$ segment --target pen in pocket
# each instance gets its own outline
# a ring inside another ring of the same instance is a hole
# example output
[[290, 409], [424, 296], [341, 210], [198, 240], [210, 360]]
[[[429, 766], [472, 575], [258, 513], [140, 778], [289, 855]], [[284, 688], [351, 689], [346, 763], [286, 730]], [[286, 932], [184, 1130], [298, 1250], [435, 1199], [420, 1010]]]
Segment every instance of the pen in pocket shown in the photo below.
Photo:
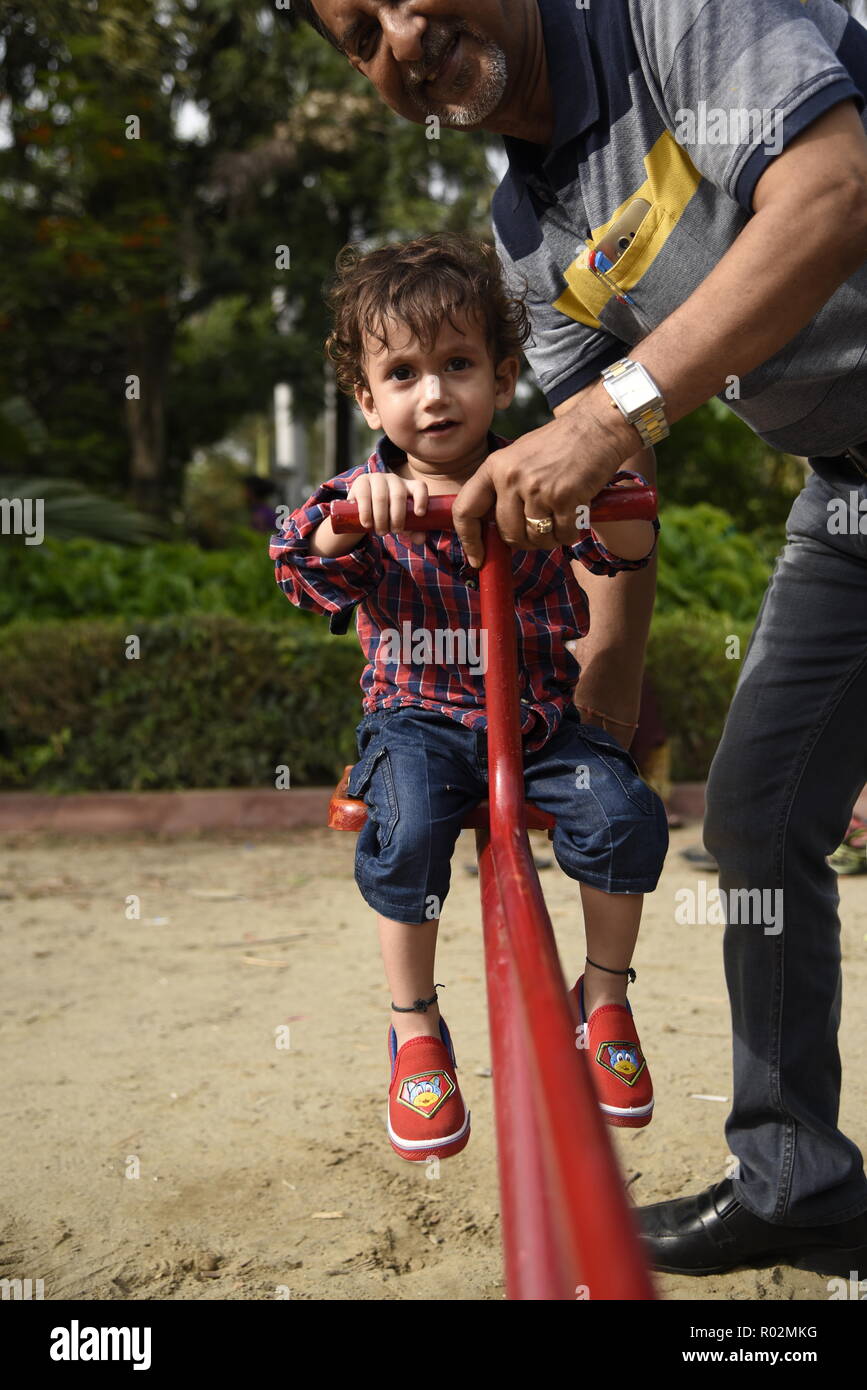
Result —
[[607, 272], [613, 269], [614, 263], [603, 252], [592, 247], [589, 242], [588, 267], [602, 280], [620, 302], [634, 306], [635, 302], [630, 295], [608, 280]]

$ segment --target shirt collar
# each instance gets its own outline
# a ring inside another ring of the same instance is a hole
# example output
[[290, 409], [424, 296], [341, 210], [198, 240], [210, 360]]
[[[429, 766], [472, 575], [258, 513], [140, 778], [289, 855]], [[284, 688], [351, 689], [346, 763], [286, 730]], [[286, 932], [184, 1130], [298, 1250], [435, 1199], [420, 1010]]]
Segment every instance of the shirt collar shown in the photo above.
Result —
[[549, 148], [509, 136], [502, 137], [514, 184], [512, 210], [517, 207], [523, 196], [527, 177], [553, 163], [560, 149], [592, 126], [599, 119], [599, 94], [591, 54], [586, 11], [577, 9], [572, 0], [537, 0], [541, 18], [554, 114], [554, 134]]

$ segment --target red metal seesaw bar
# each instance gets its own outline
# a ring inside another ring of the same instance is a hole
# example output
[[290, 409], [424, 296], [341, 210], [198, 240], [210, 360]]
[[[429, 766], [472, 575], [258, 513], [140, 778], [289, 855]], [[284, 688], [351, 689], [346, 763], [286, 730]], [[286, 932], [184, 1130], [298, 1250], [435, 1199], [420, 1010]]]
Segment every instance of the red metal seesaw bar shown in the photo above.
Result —
[[[484, 560], [480, 573], [481, 622], [489, 637], [485, 684], [488, 721], [489, 824], [476, 827], [482, 901], [507, 1297], [519, 1300], [651, 1300], [655, 1296], [607, 1127], [597, 1102], [585, 1050], [581, 1047], [549, 916], [530, 849], [524, 791], [511, 554], [491, 514], [483, 520]], [[591, 503], [590, 521], [654, 518], [658, 499], [653, 488], [608, 487]], [[452, 529], [452, 496], [430, 497], [425, 515], [417, 518], [408, 497], [406, 530]], [[357, 503], [338, 501], [330, 509], [335, 532], [359, 531]]]

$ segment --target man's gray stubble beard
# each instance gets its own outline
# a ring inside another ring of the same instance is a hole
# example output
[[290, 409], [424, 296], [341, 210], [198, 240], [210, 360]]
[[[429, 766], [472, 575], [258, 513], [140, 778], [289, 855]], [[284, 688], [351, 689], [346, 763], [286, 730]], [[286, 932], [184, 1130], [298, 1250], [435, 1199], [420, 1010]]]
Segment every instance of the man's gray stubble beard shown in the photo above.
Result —
[[431, 109], [431, 104], [424, 101], [419, 90], [410, 89], [410, 95], [415, 105], [427, 115], [436, 115], [445, 126], [457, 128], [479, 124], [496, 110], [502, 98], [507, 83], [507, 66], [505, 54], [495, 43], [489, 41], [482, 44], [482, 52], [489, 57], [489, 68], [482, 76], [475, 99], [468, 105], [459, 107], [445, 116]]

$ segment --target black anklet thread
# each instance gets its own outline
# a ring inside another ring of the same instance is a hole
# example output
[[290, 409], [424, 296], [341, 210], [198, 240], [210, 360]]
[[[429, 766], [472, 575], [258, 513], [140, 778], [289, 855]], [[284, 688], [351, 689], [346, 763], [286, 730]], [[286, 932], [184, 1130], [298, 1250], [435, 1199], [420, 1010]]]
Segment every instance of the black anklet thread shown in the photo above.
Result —
[[616, 970], [599, 965], [588, 958], [585, 958], [586, 962], [595, 968], [606, 972], [621, 975], [628, 975], [630, 983], [635, 982], [637, 976], [635, 970], [631, 967], [624, 970]]
[[[438, 996], [435, 992], [429, 999], [425, 1000], [421, 999], [417, 999], [412, 1006], [407, 1007], [401, 1006], [396, 1006], [392, 1001], [391, 1006], [392, 1010], [399, 1012], [419, 1012], [423, 1013], [427, 1011], [428, 1007], [438, 1001]], [[443, 984], [435, 984], [435, 991], [445, 987]]]

